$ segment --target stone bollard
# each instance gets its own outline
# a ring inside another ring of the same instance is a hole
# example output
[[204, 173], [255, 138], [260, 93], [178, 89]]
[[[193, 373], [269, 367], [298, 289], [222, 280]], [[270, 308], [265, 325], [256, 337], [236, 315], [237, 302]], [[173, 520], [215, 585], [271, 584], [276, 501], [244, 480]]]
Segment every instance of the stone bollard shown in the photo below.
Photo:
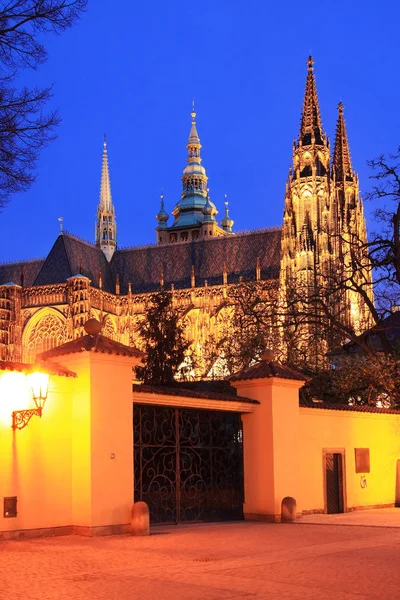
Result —
[[297, 507], [295, 499], [291, 497], [286, 497], [282, 500], [281, 509], [281, 523], [287, 522], [285, 523], [295, 522], [296, 518], [296, 511]]
[[131, 531], [132, 535], [137, 536], [145, 536], [149, 535], [150, 531], [150, 526], [149, 507], [144, 501], [140, 501], [133, 504], [132, 508], [131, 527]]

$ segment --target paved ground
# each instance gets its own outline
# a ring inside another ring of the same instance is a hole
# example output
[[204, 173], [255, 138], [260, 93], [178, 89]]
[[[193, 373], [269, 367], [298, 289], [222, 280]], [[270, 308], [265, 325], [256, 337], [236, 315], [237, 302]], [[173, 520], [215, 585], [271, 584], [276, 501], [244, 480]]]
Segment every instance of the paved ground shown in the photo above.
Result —
[[327, 600], [400, 599], [400, 529], [381, 527], [309, 524], [293, 525], [242, 523], [157, 528], [149, 538], [134, 538], [127, 536], [88, 538], [73, 536], [25, 541], [0, 542], [0, 600], [284, 600]]
[[364, 526], [400, 528], [400, 508], [386, 508], [388, 509], [365, 510], [361, 510], [343, 514], [333, 514], [329, 515], [323, 514], [319, 514], [302, 516], [298, 522], [302, 524], [319, 524], [342, 525], [353, 525]]

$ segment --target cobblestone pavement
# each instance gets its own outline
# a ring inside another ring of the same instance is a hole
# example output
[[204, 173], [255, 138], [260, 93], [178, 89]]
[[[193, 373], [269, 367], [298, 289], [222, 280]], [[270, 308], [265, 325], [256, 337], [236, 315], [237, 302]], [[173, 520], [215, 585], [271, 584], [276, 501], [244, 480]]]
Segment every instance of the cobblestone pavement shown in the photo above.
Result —
[[400, 599], [400, 530], [395, 528], [355, 526], [241, 523], [211, 524], [158, 528], [148, 538], [134, 538], [130, 536], [87, 538], [76, 536], [0, 542], [0, 600], [151, 600], [327, 600]]

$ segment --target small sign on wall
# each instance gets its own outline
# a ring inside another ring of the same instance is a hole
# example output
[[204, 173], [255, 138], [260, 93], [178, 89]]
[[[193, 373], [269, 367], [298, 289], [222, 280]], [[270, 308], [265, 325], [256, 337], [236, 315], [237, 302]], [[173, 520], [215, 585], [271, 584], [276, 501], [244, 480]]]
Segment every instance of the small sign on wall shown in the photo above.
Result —
[[355, 473], [370, 473], [370, 448], [355, 448]]

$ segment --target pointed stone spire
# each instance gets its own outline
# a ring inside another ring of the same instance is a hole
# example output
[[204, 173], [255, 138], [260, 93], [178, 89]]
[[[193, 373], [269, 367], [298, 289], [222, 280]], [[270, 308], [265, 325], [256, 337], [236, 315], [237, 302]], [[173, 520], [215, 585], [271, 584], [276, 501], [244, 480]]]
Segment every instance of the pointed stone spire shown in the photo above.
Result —
[[335, 144], [332, 165], [332, 173], [337, 182], [349, 181], [353, 181], [354, 175], [352, 167], [348, 141], [344, 116], [344, 107], [341, 101], [338, 106], [338, 118], [336, 130]]
[[305, 93], [302, 114], [299, 141], [303, 145], [311, 145], [313, 142], [318, 145], [321, 145], [325, 143], [325, 136], [323, 133], [319, 106], [315, 80], [313, 66], [314, 62], [311, 56], [309, 56], [307, 64], [308, 68]]
[[191, 287], [194, 288], [195, 286], [195, 268], [193, 264], [192, 263], [191, 272]]
[[103, 150], [102, 169], [100, 191], [100, 199], [97, 212], [96, 235], [96, 245], [101, 248], [108, 261], [110, 261], [116, 248], [116, 231], [117, 231], [114, 207], [112, 201], [107, 150], [106, 137], [104, 136]]
[[227, 276], [227, 268], [226, 261], [224, 261], [223, 266], [223, 285], [227, 285], [228, 281]]
[[112, 207], [112, 200], [111, 191], [109, 170], [107, 150], [106, 136], [104, 134], [103, 151], [102, 166], [102, 170], [100, 192], [100, 205], [101, 209], [106, 211], [110, 211]]

